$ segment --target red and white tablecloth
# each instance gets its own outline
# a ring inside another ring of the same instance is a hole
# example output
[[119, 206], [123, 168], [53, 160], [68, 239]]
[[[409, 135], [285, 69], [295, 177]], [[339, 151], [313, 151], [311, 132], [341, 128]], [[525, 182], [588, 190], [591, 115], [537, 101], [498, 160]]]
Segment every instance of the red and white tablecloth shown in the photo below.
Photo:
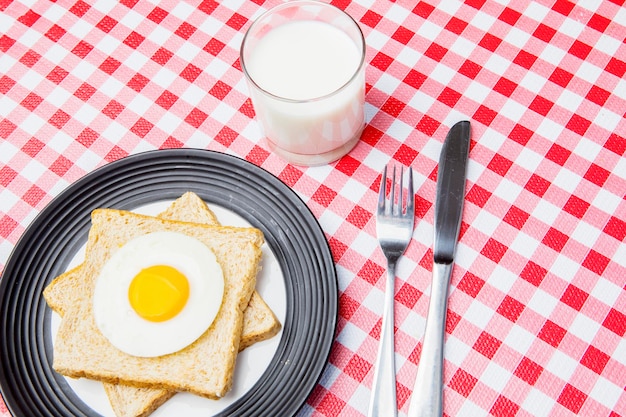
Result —
[[[382, 167], [389, 162], [413, 166], [416, 184], [416, 226], [412, 241], [398, 268], [396, 286], [396, 356], [399, 415], [407, 412], [421, 348], [432, 267], [433, 208], [437, 162], [446, 131], [455, 122], [466, 118], [473, 124], [466, 201], [449, 302], [444, 381], [445, 413], [449, 416], [626, 416], [626, 116], [626, 7], [622, 1], [440, 1], [336, 0], [331, 3], [347, 11], [361, 26], [367, 42], [367, 125], [358, 147], [334, 164], [311, 168], [291, 166], [269, 152], [255, 119], [238, 58], [242, 37], [252, 20], [276, 1], [84, 0], [0, 0], [0, 268], [5, 265], [13, 247], [36, 214], [67, 186], [98, 167], [128, 155], [158, 148], [204, 148], [237, 155], [272, 172], [300, 195], [318, 219], [330, 243], [338, 272], [340, 309], [336, 340], [322, 376], [300, 415], [355, 416], [366, 414], [379, 338], [386, 263], [376, 240], [374, 210]], [[0, 416], [10, 415], [0, 402]]]

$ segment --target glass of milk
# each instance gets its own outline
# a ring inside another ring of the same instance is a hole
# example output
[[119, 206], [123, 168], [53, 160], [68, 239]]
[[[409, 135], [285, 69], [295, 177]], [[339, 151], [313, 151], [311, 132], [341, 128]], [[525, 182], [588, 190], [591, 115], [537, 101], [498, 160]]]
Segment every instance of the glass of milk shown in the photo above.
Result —
[[365, 41], [358, 24], [347, 14], [334, 6], [316, 1], [299, 0], [281, 4], [261, 15], [248, 29], [241, 45], [240, 56], [241, 65], [246, 78], [257, 120], [262, 128], [271, 150], [290, 163], [308, 166], [327, 164], [338, 159], [350, 151], [358, 142], [364, 126], [365, 74]]

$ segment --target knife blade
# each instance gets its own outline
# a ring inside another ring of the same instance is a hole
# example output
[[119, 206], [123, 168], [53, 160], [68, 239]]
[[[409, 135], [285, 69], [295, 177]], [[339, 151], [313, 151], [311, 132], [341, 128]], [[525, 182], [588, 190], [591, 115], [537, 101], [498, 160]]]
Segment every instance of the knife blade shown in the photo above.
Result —
[[438, 166], [434, 226], [433, 275], [430, 298], [419, 365], [409, 408], [408, 417], [441, 417], [443, 413], [443, 354], [448, 292], [460, 228], [465, 194], [466, 175], [470, 143], [470, 121], [462, 121], [455, 124], [448, 133], [442, 148]]

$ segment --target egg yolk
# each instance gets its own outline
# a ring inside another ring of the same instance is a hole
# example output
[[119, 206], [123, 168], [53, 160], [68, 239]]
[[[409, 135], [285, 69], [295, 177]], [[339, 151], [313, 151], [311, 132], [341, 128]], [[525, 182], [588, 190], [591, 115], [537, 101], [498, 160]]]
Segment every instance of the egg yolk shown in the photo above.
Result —
[[174, 317], [184, 308], [189, 296], [189, 284], [187, 278], [183, 274], [173, 267], [165, 265], [154, 265], [141, 270], [133, 279], [130, 284], [128, 294], [130, 304], [137, 314], [148, 321], [155, 322], [162, 322], [170, 319]]

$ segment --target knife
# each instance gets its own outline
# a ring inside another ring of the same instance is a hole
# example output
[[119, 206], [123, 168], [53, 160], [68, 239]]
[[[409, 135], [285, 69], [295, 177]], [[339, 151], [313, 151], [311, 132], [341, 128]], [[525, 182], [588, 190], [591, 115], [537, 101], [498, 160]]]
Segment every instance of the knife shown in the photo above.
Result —
[[455, 124], [450, 130], [443, 145], [438, 166], [434, 225], [434, 259], [432, 285], [422, 348], [419, 365], [408, 414], [408, 417], [439, 417], [443, 415], [443, 356], [448, 290], [460, 228], [465, 191], [466, 173], [470, 140], [470, 121], [462, 121]]

